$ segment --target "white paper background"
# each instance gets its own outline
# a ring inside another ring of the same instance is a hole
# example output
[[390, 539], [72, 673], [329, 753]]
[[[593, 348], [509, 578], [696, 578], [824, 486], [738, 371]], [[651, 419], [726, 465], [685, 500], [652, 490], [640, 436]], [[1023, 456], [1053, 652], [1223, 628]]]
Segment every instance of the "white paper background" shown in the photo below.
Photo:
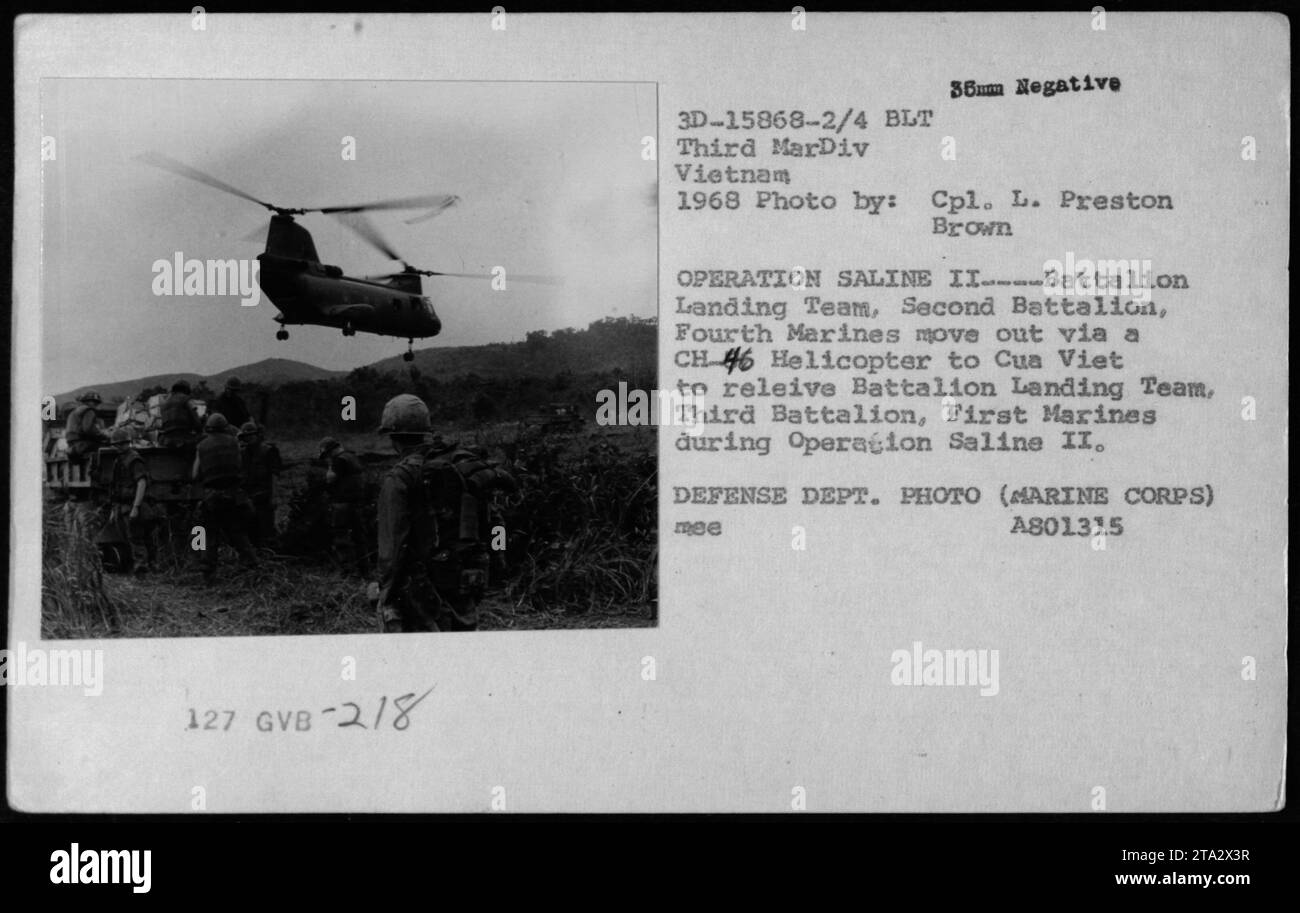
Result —
[[[1162, 401], [1156, 428], [1112, 434], [1106, 458], [1066, 462], [1055, 452], [1016, 458], [984, 456], [786, 458], [778, 440], [771, 457], [727, 460], [676, 453], [661, 434], [661, 620], [658, 629], [435, 635], [167, 640], [71, 644], [105, 649], [105, 694], [92, 699], [71, 688], [8, 688], [10, 802], [23, 810], [189, 812], [193, 786], [206, 789], [207, 811], [486, 811], [499, 785], [511, 811], [787, 811], [799, 786], [811, 811], [1088, 811], [1094, 786], [1105, 786], [1109, 811], [1265, 811], [1279, 806], [1285, 737], [1285, 600], [1289, 33], [1282, 17], [1110, 14], [1103, 34], [1078, 15], [809, 16], [807, 32], [792, 32], [788, 16], [511, 16], [506, 32], [491, 31], [489, 15], [418, 18], [309, 16], [267, 19], [208, 14], [206, 32], [192, 32], [188, 16], [26, 19], [18, 24], [11, 641], [39, 647], [39, 344], [39, 78], [53, 76], [658, 81], [661, 136], [661, 385], [673, 383], [670, 305], [679, 289], [678, 268], [845, 267], [977, 267], [997, 275], [1034, 273], [1043, 259], [1097, 249], [1151, 259], [1193, 279], [1139, 350], [1152, 373], [1208, 380], [1217, 392], [1208, 405]], [[852, 172], [840, 162], [807, 189], [898, 193], [901, 207], [875, 223], [850, 213], [712, 215], [675, 212], [672, 140], [678, 110], [868, 109], [874, 153]], [[1130, 531], [1097, 554], [1085, 545], [1008, 536], [1009, 514], [990, 503], [999, 484], [1214, 484], [1214, 510], [1123, 510]], [[1029, 187], [1050, 206], [1056, 190], [1172, 192], [1176, 213], [1017, 216], [1017, 239], [944, 240], [927, 235], [930, 191]], [[263, 735], [247, 725], [258, 710], [313, 709], [437, 684], [406, 733], [334, 730]], [[864, 484], [886, 494], [879, 508], [673, 508], [671, 484], [721, 484]], [[890, 685], [891, 652], [920, 640], [928, 647], [999, 649], [1000, 693]], [[947, 100], [949, 79], [1004, 80], [1085, 72], [1120, 75], [1123, 91], [1084, 98]], [[987, 503], [973, 510], [895, 506], [903, 484], [981, 484]], [[236, 708], [242, 723], [229, 733], [185, 732], [189, 707]], [[931, 130], [879, 130], [884, 108], [935, 108]], [[726, 535], [691, 539], [671, 533], [675, 519], [722, 519]], [[1240, 398], [1257, 397], [1259, 420], [1240, 420]], [[958, 161], [938, 158], [941, 136], [957, 139]], [[340, 681], [342, 657], [356, 657], [358, 681]], [[791, 526], [807, 528], [809, 549], [791, 550]], [[1257, 138], [1258, 161], [1241, 160], [1241, 137]], [[1258, 681], [1240, 679], [1242, 657], [1256, 657]], [[645, 656], [655, 657], [656, 680], [641, 678]]]

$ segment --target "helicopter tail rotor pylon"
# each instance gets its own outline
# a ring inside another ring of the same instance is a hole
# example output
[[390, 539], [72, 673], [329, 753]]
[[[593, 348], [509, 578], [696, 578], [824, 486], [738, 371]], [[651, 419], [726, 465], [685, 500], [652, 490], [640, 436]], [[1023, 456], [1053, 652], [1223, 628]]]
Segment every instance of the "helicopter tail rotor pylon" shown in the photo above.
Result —
[[[498, 276], [493, 273], [454, 272], [425, 269], [414, 266], [401, 256], [379, 231], [372, 221], [359, 212], [352, 211], [338, 216], [339, 220], [369, 244], [390, 259], [402, 263], [403, 269], [397, 272], [365, 277], [371, 281], [384, 282], [403, 276], [417, 275], [427, 277], [441, 277], [494, 280]], [[549, 285], [563, 285], [562, 278], [548, 275], [507, 273], [507, 280]]]

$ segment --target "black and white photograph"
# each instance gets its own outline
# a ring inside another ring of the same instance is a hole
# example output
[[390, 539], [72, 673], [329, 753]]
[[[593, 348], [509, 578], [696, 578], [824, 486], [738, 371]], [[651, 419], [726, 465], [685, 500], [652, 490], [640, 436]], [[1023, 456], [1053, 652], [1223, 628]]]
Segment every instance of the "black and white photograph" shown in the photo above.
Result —
[[[492, 5], [457, 11], [238, 12], [198, 6], [128, 15], [24, 15], [15, 20], [9, 603], [1, 652], [6, 818], [47, 826], [16, 831], [18, 880], [50, 889], [58, 907], [113, 890], [182, 898], [274, 878], [301, 903], [353, 883], [372, 900], [450, 873], [476, 899], [508, 886], [586, 890], [598, 874], [637, 886], [643, 869], [734, 886], [721, 855], [793, 887], [840, 870], [908, 891], [907, 908], [1101, 890], [1177, 899], [1186, 887], [1237, 905], [1289, 864], [1272, 824], [1295, 821], [1289, 798], [1290, 18], [1276, 10], [1157, 12], [1099, 5], [1022, 12], [944, 9], [565, 12]], [[564, 823], [625, 818], [644, 838], [564, 841]], [[731, 842], [719, 822], [798, 821], [782, 839]], [[668, 815], [699, 836], [682, 844], [655, 828]], [[807, 842], [805, 819], [854, 827]], [[500, 818], [527, 833], [517, 847], [496, 842]]]
[[47, 638], [222, 636], [652, 626], [657, 612], [657, 436], [653, 426], [606, 423], [596, 413], [600, 391], [657, 387], [656, 165], [641, 154], [656, 132], [656, 87], [642, 83], [539, 83], [54, 79], [42, 82], [41, 106], [49, 163], [43, 186], [42, 335], [44, 458], [42, 633]]

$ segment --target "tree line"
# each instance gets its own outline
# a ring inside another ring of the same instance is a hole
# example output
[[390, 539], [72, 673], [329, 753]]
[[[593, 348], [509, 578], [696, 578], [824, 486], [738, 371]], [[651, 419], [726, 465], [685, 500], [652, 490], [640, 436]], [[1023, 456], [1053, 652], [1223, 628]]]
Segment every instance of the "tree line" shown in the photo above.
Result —
[[[522, 420], [539, 408], [552, 403], [572, 404], [587, 418], [594, 416], [597, 392], [625, 382], [632, 388], [655, 389], [657, 381], [657, 323], [654, 319], [613, 317], [591, 323], [585, 330], [532, 331], [522, 342], [458, 348], [455, 375], [428, 370], [428, 360], [438, 361], [438, 349], [421, 352], [426, 368], [411, 364], [397, 370], [382, 370], [373, 366], [359, 367], [344, 377], [266, 385], [245, 381], [241, 394], [254, 417], [278, 437], [377, 429], [384, 404], [396, 394], [413, 393], [428, 403], [434, 423], [468, 427], [497, 422]], [[210, 402], [220, 393], [201, 381], [193, 386], [193, 396]], [[167, 390], [162, 386], [141, 391], [142, 397]]]

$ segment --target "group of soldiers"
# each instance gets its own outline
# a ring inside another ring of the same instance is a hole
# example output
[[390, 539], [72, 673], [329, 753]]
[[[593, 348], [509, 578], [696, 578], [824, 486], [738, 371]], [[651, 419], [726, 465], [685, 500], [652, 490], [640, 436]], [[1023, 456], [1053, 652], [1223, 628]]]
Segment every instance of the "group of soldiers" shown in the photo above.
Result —
[[[491, 494], [518, 488], [514, 478], [479, 449], [462, 448], [434, 435], [428, 406], [416, 396], [403, 393], [384, 406], [379, 434], [387, 436], [399, 459], [382, 480], [377, 502], [377, 581], [369, 587], [382, 632], [474, 630], [491, 562], [487, 542], [492, 537]], [[262, 427], [252, 420], [239, 395], [239, 381], [232, 379], [203, 421], [198, 418], [187, 382], [177, 381], [161, 405], [157, 440], [160, 447], [194, 449], [191, 477], [201, 488], [200, 515], [207, 539], [203, 551], [204, 580], [210, 582], [216, 578], [221, 542], [232, 546], [244, 566], [258, 565], [257, 548], [275, 546], [274, 483], [283, 466], [277, 447], [265, 442]], [[122, 426], [107, 434], [93, 417], [99, 396], [91, 391], [66, 420], [70, 459], [83, 459], [90, 450], [109, 442], [117, 452], [110, 481], [113, 505], [110, 519], [130, 546], [136, 571], [146, 573], [156, 562], [158, 526], [164, 518], [148, 498], [149, 473], [141, 454], [131, 447], [132, 433]], [[371, 573], [365, 521], [366, 475], [360, 459], [331, 437], [321, 440], [318, 456], [326, 464], [332, 529], [346, 533], [358, 571], [366, 579]]]
[[[265, 442], [263, 428], [252, 419], [239, 394], [242, 385], [232, 377], [203, 420], [193, 403], [191, 386], [184, 380], [176, 381], [160, 406], [157, 444], [162, 448], [195, 453], [189, 475], [201, 488], [199, 512], [205, 535], [214, 538], [202, 548], [205, 582], [216, 580], [221, 540], [233, 547], [244, 564], [254, 568], [258, 562], [255, 547], [274, 546], [274, 478], [284, 468], [277, 447]], [[116, 452], [109, 484], [112, 505], [109, 521], [131, 549], [133, 570], [139, 574], [148, 573], [156, 564], [158, 531], [164, 515], [148, 496], [149, 474], [143, 457], [131, 445], [134, 436], [125, 425], [106, 432], [94, 409], [103, 400], [92, 390], [79, 398], [79, 404], [68, 416], [65, 434], [70, 461], [84, 461], [90, 453], [107, 442]], [[218, 406], [241, 421], [236, 426]]]

